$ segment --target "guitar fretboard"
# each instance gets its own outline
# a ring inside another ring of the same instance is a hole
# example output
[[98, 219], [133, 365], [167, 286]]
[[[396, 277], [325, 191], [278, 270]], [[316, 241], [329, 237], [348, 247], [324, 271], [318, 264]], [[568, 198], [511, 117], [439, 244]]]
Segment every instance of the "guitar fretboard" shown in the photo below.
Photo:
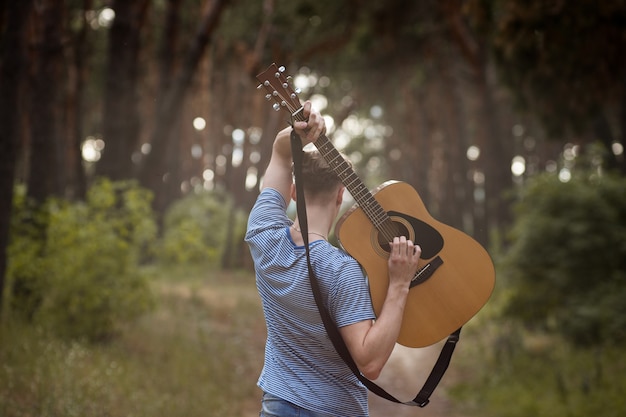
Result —
[[350, 165], [338, 151], [326, 136], [322, 135], [314, 144], [330, 167], [338, 176], [343, 184], [350, 193], [371, 222], [374, 226], [389, 243], [396, 234], [395, 226], [389, 217], [387, 213], [378, 202]]
[[[317, 140], [314, 144], [322, 156], [332, 169], [338, 176], [343, 184], [353, 197], [373, 225], [387, 242], [391, 242], [397, 234], [396, 226], [388, 215], [350, 165], [334, 146], [327, 136], [323, 134]], [[299, 121], [306, 121], [301, 111], [301, 107], [291, 115]]]

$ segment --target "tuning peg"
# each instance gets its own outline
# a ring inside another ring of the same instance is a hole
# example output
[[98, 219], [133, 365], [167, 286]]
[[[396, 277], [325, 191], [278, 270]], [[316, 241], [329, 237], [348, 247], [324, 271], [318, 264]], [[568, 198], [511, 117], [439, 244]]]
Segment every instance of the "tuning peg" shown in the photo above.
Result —
[[255, 88], [259, 89], [263, 88], [263, 84], [262, 83], [260, 84]]
[[269, 101], [272, 99], [272, 95], [269, 93], [265, 95], [266, 100]]
[[274, 103], [273, 106], [272, 106], [275, 111], [280, 111], [280, 105], [278, 103]]
[[278, 69], [279, 72], [281, 73], [285, 71], [285, 67], [284, 66], [280, 66]]
[[302, 92], [301, 88], [297, 88], [294, 90], [296, 94], [300, 94]]

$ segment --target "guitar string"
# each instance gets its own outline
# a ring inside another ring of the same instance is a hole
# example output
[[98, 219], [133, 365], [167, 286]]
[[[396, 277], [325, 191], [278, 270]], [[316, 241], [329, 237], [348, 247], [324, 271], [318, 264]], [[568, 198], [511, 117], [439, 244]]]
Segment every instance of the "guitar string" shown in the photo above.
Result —
[[[343, 179], [346, 186], [353, 194], [356, 201], [363, 200], [365, 204], [361, 204], [361, 206], [376, 227], [384, 236], [387, 240], [391, 240], [395, 234], [395, 229], [387, 214], [373, 197], [370, 192], [360, 180], [360, 179], [334, 147], [330, 146], [327, 138], [325, 138], [325, 143], [318, 147], [323, 154], [331, 163], [340, 159], [339, 168], [335, 169], [343, 168], [343, 171], [339, 171], [338, 175]], [[357, 186], [353, 186], [356, 182]]]
[[[366, 204], [360, 206], [362, 209], [371, 220], [376, 227], [384, 236], [388, 241], [396, 234], [392, 223], [386, 212], [382, 208], [374, 198], [370, 191], [364, 186], [354, 171], [344, 160], [346, 167], [344, 171], [348, 171], [348, 175], [345, 180], [346, 181], [352, 177], [352, 181], [346, 185], [350, 190], [355, 182], [362, 185], [361, 190], [357, 189], [355, 199], [360, 199], [365, 200]], [[301, 107], [296, 108], [276, 89], [273, 90], [281, 99], [280, 105], [286, 106], [292, 115], [296, 114], [296, 119], [300, 121], [305, 121], [304, 115], [298, 111]], [[334, 152], [337, 155], [332, 155], [331, 161], [337, 158], [343, 159], [337, 150], [331, 145], [329, 145], [330, 141], [323, 135], [322, 135], [327, 142], [327, 147], [321, 146], [317, 148], [325, 152], [324, 156], [328, 156]], [[283, 86], [288, 84], [286, 82], [282, 82], [281, 78], [285, 78], [280, 73], [276, 73], [281, 85], [291, 99], [291, 93]]]
[[[390, 218], [374, 198], [370, 191], [364, 185], [358, 176], [354, 171], [341, 156], [332, 145], [327, 146], [321, 146], [317, 148], [321, 151], [328, 153], [335, 150], [334, 161], [337, 157], [342, 158], [338, 165], [345, 164], [345, 169], [337, 175], [341, 176], [347, 172], [344, 179], [344, 185], [353, 192], [356, 200], [365, 200], [366, 204], [362, 204], [361, 208], [379, 231], [387, 240], [391, 240], [396, 233]], [[286, 106], [292, 115], [296, 114], [296, 118], [300, 121], [306, 121], [302, 113], [297, 113], [299, 109], [289, 104], [288, 100], [275, 89], [274, 91], [280, 96], [282, 102], [278, 104]], [[315, 232], [308, 232], [311, 234], [318, 235], [327, 241], [327, 237]], [[418, 278], [422, 271], [421, 270], [416, 272], [413, 279]], [[370, 204], [371, 200], [375, 203], [372, 209]], [[322, 135], [329, 144], [331, 142], [323, 135]], [[299, 229], [294, 226], [294, 229], [301, 233]], [[281, 81], [281, 86], [287, 84]], [[285, 76], [278, 74], [280, 78]], [[287, 91], [290, 97], [292, 95]], [[358, 185], [354, 186], [355, 182]]]

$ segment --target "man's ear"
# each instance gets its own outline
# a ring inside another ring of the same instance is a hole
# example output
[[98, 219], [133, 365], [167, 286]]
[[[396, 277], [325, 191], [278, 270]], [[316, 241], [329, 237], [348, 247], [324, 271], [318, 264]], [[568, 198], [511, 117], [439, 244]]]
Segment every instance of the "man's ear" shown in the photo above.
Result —
[[291, 186], [291, 198], [293, 201], [297, 201], [297, 198], [296, 187], [294, 183], [292, 183]]
[[340, 186], [337, 193], [337, 197], [336, 201], [337, 205], [341, 205], [343, 201], [343, 197], [345, 189], [345, 187], [344, 186]]

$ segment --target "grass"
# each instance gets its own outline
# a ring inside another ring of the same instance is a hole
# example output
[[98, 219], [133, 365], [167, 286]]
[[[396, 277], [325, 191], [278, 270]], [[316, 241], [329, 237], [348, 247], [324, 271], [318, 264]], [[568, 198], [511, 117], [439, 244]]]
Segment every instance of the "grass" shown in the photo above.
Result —
[[[262, 364], [265, 333], [262, 313], [252, 274], [248, 272], [224, 272], [205, 267], [153, 268], [144, 270], [149, 275], [158, 302], [155, 310], [136, 321], [123, 324], [117, 337], [105, 344], [94, 345], [60, 340], [35, 327], [6, 322], [0, 328], [0, 417], [203, 417], [257, 417], [260, 401], [256, 380]], [[586, 417], [593, 415], [616, 417], [626, 415], [626, 357], [623, 346], [612, 346], [591, 350], [574, 349], [553, 336], [526, 332], [513, 325], [499, 321], [496, 313], [498, 296], [465, 328], [460, 346], [453, 360], [449, 376], [442, 381], [460, 416], [511, 417], [543, 416]]]
[[497, 286], [491, 299], [476, 318], [464, 327], [462, 337], [452, 365], [455, 380], [447, 390], [451, 399], [465, 417], [586, 417], [590, 416], [619, 417], [626, 415], [626, 356], [624, 347], [618, 344], [584, 348], [576, 348], [555, 334], [530, 331], [514, 321], [503, 319], [500, 312], [508, 299], [508, 288], [502, 284]]
[[584, 417], [598, 415], [609, 417], [620, 417], [626, 415], [626, 359], [623, 346], [607, 346], [587, 349], [571, 347], [556, 336], [523, 331], [515, 326], [509, 327], [495, 320], [476, 330], [480, 332], [469, 336], [455, 365], [463, 376], [450, 391], [451, 397], [461, 405], [466, 416], [495, 417], [551, 417], [555, 416], [572, 417]]
[[262, 313], [251, 273], [227, 273], [206, 268], [187, 268], [148, 269], [158, 301], [156, 310], [134, 322], [123, 324], [118, 336], [106, 344], [95, 345], [59, 340], [37, 328], [6, 323], [2, 326], [0, 341], [0, 414], [4, 417], [68, 417], [72, 416], [109, 417], [234, 416], [258, 415], [259, 393], [255, 383], [261, 366], [265, 333]]

